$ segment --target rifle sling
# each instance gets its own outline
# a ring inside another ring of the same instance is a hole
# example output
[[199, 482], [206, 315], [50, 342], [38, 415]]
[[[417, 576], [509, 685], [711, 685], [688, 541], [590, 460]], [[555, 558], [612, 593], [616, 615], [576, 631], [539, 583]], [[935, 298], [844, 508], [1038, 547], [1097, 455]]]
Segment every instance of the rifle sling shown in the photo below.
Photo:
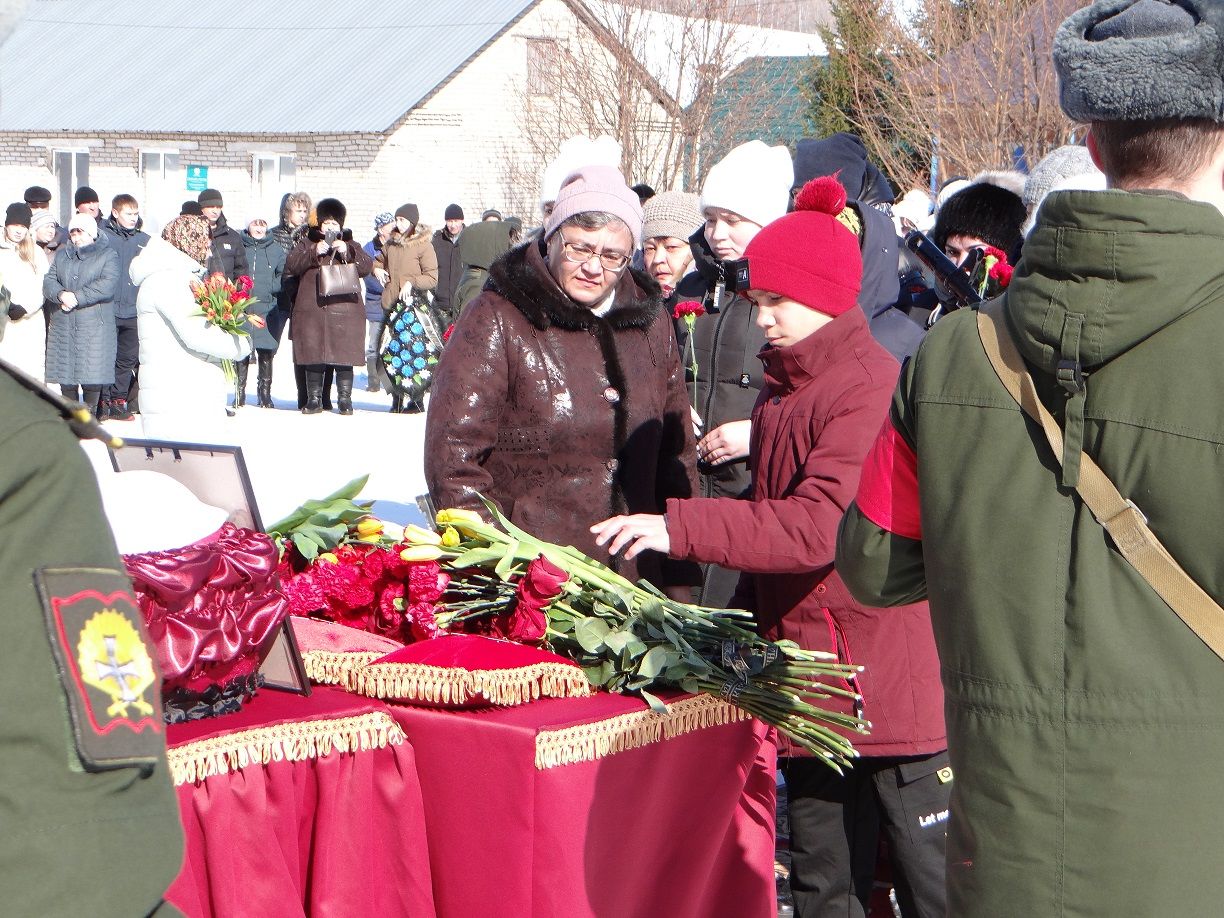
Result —
[[[1123, 497], [1109, 478], [1086, 453], [1081, 453], [1081, 467], [1076, 490], [1094, 517], [1106, 530], [1121, 554], [1177, 615], [1211, 650], [1224, 660], [1224, 611], [1179, 565], [1147, 525], [1146, 518], [1133, 502]], [[1000, 298], [983, 305], [978, 312], [978, 329], [984, 350], [1000, 381], [1026, 414], [1040, 424], [1056, 459], [1061, 464], [1063, 453], [1063, 435], [1056, 421], [1038, 397], [1034, 382], [1008, 329]]]

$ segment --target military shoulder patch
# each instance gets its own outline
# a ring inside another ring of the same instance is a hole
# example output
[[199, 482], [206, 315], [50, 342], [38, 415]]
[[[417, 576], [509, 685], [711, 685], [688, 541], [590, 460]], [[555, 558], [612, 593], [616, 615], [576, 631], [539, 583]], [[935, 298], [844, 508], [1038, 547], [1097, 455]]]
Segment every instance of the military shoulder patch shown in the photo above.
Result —
[[51, 645], [67, 700], [73, 735], [82, 764], [90, 771], [154, 764], [165, 751], [162, 730], [160, 678], [141, 614], [126, 576], [112, 569], [80, 568], [76, 569], [41, 569], [35, 574]]

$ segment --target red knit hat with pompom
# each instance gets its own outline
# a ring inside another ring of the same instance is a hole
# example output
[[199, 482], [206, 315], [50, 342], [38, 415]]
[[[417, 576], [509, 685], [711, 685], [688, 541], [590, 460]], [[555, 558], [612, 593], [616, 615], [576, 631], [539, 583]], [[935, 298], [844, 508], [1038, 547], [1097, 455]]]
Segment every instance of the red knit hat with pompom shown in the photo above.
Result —
[[836, 177], [825, 176], [808, 181], [796, 196], [794, 211], [772, 222], [759, 231], [746, 248], [745, 254], [750, 266], [750, 281], [753, 288], [783, 295], [827, 315], [836, 316], [856, 307], [861, 284], [862, 265], [857, 235], [835, 218], [846, 207], [847, 193]]

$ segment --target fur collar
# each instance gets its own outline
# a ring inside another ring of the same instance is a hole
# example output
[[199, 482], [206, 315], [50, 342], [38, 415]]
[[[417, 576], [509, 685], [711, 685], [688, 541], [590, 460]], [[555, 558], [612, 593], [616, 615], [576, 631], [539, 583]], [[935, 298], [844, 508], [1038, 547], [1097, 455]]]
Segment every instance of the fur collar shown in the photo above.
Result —
[[414, 242], [421, 240], [429, 241], [432, 235], [432, 230], [429, 225], [422, 223], [418, 223], [414, 228], [412, 233], [406, 236], [397, 229], [393, 231], [387, 241], [386, 245], [391, 246], [406, 246]]
[[[553, 325], [568, 330], [584, 330], [597, 327], [603, 321], [588, 308], [577, 304], [564, 294], [550, 274], [543, 253], [543, 242], [530, 241], [509, 250], [495, 262], [490, 269], [487, 286], [511, 302], [537, 329], [544, 330]], [[655, 280], [644, 273], [631, 268], [623, 273], [615, 288], [614, 306], [604, 319], [614, 329], [647, 328], [656, 320], [664, 308], [661, 288]]]

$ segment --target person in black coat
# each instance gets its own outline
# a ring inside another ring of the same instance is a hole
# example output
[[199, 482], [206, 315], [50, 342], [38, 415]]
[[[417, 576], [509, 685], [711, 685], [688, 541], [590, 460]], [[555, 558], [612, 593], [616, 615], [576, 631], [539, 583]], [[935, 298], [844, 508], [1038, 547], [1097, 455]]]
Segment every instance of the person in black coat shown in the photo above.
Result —
[[223, 211], [223, 201], [221, 193], [215, 189], [204, 189], [197, 198], [203, 215], [208, 219], [212, 238], [212, 245], [206, 267], [207, 274], [221, 273], [234, 282], [241, 276], [250, 274], [241, 236], [238, 232], [228, 226]]
[[150, 237], [143, 231], [138, 202], [132, 195], [120, 194], [112, 199], [110, 216], [102, 222], [100, 238], [118, 253], [119, 276], [114, 297], [114, 312], [117, 346], [115, 364], [115, 381], [103, 395], [99, 411], [101, 419], [128, 420], [133, 416], [139, 360], [139, 338], [137, 330], [136, 305], [137, 287], [128, 276], [132, 260], [148, 245]]
[[455, 298], [464, 267], [459, 255], [458, 238], [464, 227], [464, 212], [458, 204], [450, 204], [445, 211], [445, 227], [433, 233], [432, 244], [437, 258], [439, 279], [434, 291], [433, 308], [440, 333], [453, 324], [455, 317]]

